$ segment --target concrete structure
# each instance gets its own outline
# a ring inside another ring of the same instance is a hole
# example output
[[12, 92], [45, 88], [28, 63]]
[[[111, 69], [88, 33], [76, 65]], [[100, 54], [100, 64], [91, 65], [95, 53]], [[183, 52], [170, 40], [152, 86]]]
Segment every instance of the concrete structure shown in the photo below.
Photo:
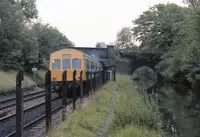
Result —
[[97, 48], [81, 47], [70, 47], [64, 44], [60, 45], [64, 48], [71, 48], [79, 50], [85, 53], [94, 57], [101, 62], [105, 64], [110, 64], [109, 61], [109, 59], [113, 57], [114, 55], [114, 46], [110, 45], [107, 46], [107, 48]]

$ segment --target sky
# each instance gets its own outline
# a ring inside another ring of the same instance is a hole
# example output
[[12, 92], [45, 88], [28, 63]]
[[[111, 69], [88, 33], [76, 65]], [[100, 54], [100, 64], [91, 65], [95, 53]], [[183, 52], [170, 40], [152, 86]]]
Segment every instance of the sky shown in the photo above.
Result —
[[94, 47], [97, 42], [104, 42], [108, 44], [114, 42], [116, 39], [116, 35], [119, 30], [123, 27], [132, 26], [132, 21], [149, 8], [149, 7], [159, 3], [175, 3], [183, 6], [182, 0], [47, 0], [36, 0], [40, 19], [45, 23], [48, 23], [57, 28], [65, 35], [69, 38], [69, 40], [73, 41], [77, 47]]

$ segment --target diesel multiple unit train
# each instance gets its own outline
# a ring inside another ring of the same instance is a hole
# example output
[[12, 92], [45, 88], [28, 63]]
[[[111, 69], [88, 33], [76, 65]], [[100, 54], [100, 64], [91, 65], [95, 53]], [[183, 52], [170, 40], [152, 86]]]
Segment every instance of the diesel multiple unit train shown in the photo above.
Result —
[[68, 85], [72, 84], [73, 78], [73, 71], [75, 70], [77, 71], [76, 76], [76, 80], [79, 81], [80, 79], [80, 72], [82, 71], [83, 84], [86, 80], [86, 73], [87, 71], [92, 72], [102, 71], [103, 69], [103, 67], [101, 63], [95, 58], [94, 57], [84, 53], [81, 51], [74, 49], [66, 48], [68, 49], [64, 49], [53, 52], [50, 56], [50, 59], [49, 70], [51, 70], [51, 79], [54, 90], [59, 91], [62, 81], [62, 74], [66, 69], [67, 71], [67, 75], [66, 80], [67, 85]]

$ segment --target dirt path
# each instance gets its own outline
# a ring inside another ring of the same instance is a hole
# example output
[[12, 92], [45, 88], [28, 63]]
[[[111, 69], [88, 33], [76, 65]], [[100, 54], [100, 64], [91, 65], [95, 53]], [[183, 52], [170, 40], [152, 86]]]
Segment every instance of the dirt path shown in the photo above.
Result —
[[113, 111], [113, 105], [115, 104], [116, 98], [116, 88], [114, 88], [112, 97], [112, 101], [109, 105], [109, 112], [106, 118], [105, 124], [103, 129], [101, 129], [101, 131], [97, 133], [96, 137], [105, 137], [105, 133], [108, 127], [108, 125], [110, 122], [112, 117]]

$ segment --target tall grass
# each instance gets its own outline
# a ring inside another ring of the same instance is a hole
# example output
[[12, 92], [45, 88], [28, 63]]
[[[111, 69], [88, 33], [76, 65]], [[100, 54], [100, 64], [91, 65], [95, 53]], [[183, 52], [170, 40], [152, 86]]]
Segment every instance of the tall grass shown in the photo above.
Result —
[[86, 100], [85, 101], [81, 108], [79, 108], [73, 113], [59, 126], [57, 130], [53, 136], [56, 137], [95, 137], [100, 130], [104, 127], [106, 117], [108, 113], [109, 109], [109, 104], [112, 98], [112, 93], [114, 88], [113, 83], [114, 82], [109, 82], [108, 84], [104, 85], [101, 89], [88, 99]]
[[37, 85], [44, 85], [45, 81], [45, 75], [47, 71], [45, 70], [38, 70], [36, 74], [36, 79], [34, 80]]
[[159, 121], [159, 114], [158, 109], [155, 103], [149, 101], [149, 99], [147, 93], [143, 91], [138, 92], [134, 87], [132, 83], [131, 77], [127, 75], [119, 75], [118, 73], [117, 78], [117, 92], [116, 103], [114, 107], [114, 114], [108, 130], [108, 135], [113, 137], [117, 136], [122, 137], [147, 137], [156, 137], [161, 136], [160, 131], [157, 125], [158, 125]]
[[[16, 83], [16, 78], [17, 72], [15, 71], [0, 71], [0, 93], [3, 92], [5, 92], [10, 91], [15, 89]], [[23, 88], [27, 88], [35, 85], [34, 81], [29, 77], [28, 77], [26, 73], [24, 76], [24, 81], [22, 82], [22, 86]]]
[[[16, 79], [17, 71], [0, 71], [0, 93], [5, 93], [10, 91], [15, 90], [16, 84]], [[31, 78], [34, 76], [26, 73], [24, 73], [24, 79], [22, 83], [22, 88], [27, 88], [37, 85], [42, 85], [44, 84], [45, 76], [46, 71], [44, 70], [39, 70], [36, 74], [36, 79], [34, 80]]]

